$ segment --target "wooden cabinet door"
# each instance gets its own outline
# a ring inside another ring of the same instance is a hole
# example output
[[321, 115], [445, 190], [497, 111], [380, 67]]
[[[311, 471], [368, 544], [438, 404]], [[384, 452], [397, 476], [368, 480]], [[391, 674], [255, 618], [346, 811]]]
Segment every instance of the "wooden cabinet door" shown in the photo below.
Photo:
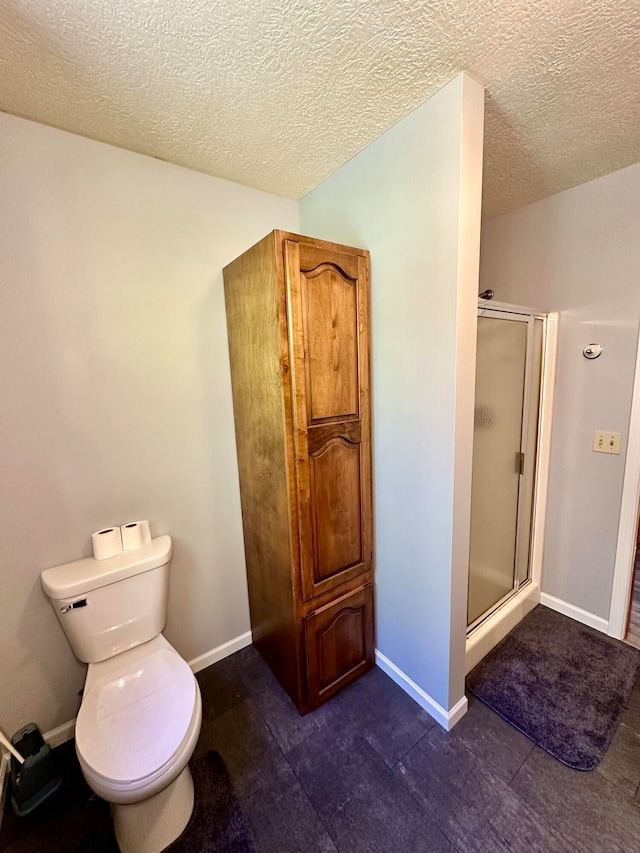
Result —
[[309, 615], [305, 620], [305, 644], [306, 650], [309, 709], [313, 710], [349, 683], [361, 675], [373, 665], [374, 636], [373, 627], [373, 596], [371, 583], [366, 585]]
[[372, 552], [372, 498], [371, 473], [368, 259], [367, 253], [327, 244], [286, 239], [284, 245], [286, 277], [288, 324], [292, 377], [296, 478], [303, 599], [307, 600], [340, 586], [371, 568]]

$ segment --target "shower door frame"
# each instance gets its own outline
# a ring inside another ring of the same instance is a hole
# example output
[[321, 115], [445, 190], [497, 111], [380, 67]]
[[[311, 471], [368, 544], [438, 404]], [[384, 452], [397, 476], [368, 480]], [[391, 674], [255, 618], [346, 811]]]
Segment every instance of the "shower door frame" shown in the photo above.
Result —
[[[538, 415], [538, 430], [531, 510], [528, 570], [526, 580], [518, 582], [518, 569], [519, 541], [522, 531], [524, 477], [519, 478], [517, 528], [514, 567], [514, 588], [492, 607], [467, 627], [466, 652], [466, 672], [470, 671], [540, 600], [543, 550], [551, 434], [552, 405], [554, 389], [558, 317], [556, 313], [545, 314], [528, 307], [478, 300], [478, 317], [490, 317], [528, 322], [523, 411], [523, 424], [527, 425], [531, 376], [531, 346], [534, 320], [541, 320], [543, 325], [540, 393]], [[521, 453], [526, 445], [526, 425], [521, 433]]]
[[[524, 457], [528, 446], [532, 361], [533, 331], [536, 320], [543, 320], [543, 336], [542, 347], [544, 343], [544, 316], [536, 314], [505, 310], [493, 305], [479, 305], [477, 313], [478, 319], [484, 318], [526, 323], [527, 327], [525, 350], [523, 391], [519, 451]], [[483, 612], [466, 627], [468, 634], [481, 624], [525, 585], [531, 581], [531, 571], [530, 546], [528, 550], [526, 576], [522, 582], [519, 580], [520, 570], [522, 530], [524, 519], [524, 504], [523, 497], [530, 481], [521, 470], [518, 483], [515, 539], [514, 546], [513, 577], [512, 588], [503, 596]], [[535, 500], [536, 463], [533, 470], [533, 492]], [[532, 518], [529, 523], [531, 529]], [[531, 512], [534, 505], [532, 501]]]

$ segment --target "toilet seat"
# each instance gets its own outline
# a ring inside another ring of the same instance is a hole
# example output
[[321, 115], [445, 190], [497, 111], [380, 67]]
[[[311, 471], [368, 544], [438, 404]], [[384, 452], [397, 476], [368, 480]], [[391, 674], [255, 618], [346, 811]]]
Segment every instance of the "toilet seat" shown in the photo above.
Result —
[[151, 641], [100, 663], [90, 665], [83, 698], [76, 725], [76, 749], [83, 772], [96, 792], [113, 802], [127, 802], [148, 795], [151, 789], [167, 783], [167, 776], [177, 776], [186, 764], [197, 739], [201, 722], [201, 700], [196, 680], [190, 668], [163, 636], [159, 635]]

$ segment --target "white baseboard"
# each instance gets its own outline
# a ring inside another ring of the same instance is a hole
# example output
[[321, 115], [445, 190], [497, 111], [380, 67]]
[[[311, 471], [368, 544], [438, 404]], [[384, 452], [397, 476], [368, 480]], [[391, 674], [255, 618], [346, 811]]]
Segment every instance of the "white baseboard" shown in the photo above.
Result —
[[251, 631], [249, 631], [189, 661], [189, 664], [193, 672], [196, 673], [212, 665], [244, 648], [252, 643], [252, 636]]
[[[249, 631], [199, 656], [188, 662], [194, 674], [233, 654], [243, 648], [251, 644], [252, 640], [251, 632]], [[74, 738], [76, 720], [73, 719], [43, 734], [43, 738], [54, 748]], [[0, 774], [3, 769], [0, 764]]]
[[599, 631], [606, 634], [608, 633], [609, 624], [607, 620], [560, 599], [543, 592], [540, 593], [540, 604], [545, 606]]
[[397, 684], [443, 727], [447, 731], [451, 730], [467, 711], [468, 703], [466, 696], [462, 697], [451, 709], [447, 711], [424, 691], [382, 653], [376, 649], [375, 654], [377, 665]]
[[75, 725], [76, 721], [75, 718], [43, 734], [44, 739], [51, 747], [53, 749], [74, 738], [75, 732]]

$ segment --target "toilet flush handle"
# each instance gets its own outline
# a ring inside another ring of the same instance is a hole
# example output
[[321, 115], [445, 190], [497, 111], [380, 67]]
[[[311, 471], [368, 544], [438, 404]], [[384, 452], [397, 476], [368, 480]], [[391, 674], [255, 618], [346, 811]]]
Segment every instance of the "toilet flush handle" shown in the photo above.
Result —
[[81, 607], [85, 607], [87, 604], [87, 599], [83, 598], [66, 605], [60, 608], [60, 613], [66, 613], [70, 611]]

